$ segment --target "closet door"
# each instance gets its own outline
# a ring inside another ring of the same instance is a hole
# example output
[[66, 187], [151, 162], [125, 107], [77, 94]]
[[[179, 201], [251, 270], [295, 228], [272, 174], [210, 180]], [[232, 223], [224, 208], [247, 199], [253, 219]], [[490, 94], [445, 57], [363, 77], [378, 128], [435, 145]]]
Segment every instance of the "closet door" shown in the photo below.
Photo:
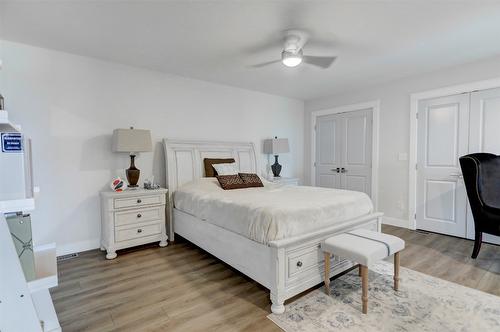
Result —
[[[470, 117], [469, 153], [484, 152], [500, 155], [500, 88], [479, 91], [471, 93], [470, 106], [471, 104]], [[474, 239], [474, 223], [472, 215], [469, 207], [467, 221], [467, 238]], [[484, 234], [484, 241], [493, 242], [500, 244], [500, 238]]]
[[316, 186], [357, 191], [361, 191], [371, 195], [372, 127], [372, 109], [361, 110], [318, 117], [316, 124]]
[[372, 112], [370, 109], [344, 113], [343, 134], [344, 137], [342, 141], [344, 145], [341, 150], [343, 163], [341, 170], [344, 189], [364, 192], [371, 196], [372, 150]]
[[499, 132], [500, 128], [500, 88], [479, 91], [471, 93], [470, 133], [469, 149], [469, 153], [484, 152], [500, 155], [500, 136]]
[[341, 144], [343, 125], [343, 115], [335, 114], [319, 117], [317, 118], [316, 125], [316, 167], [315, 178], [316, 186], [331, 188], [342, 189], [341, 176], [340, 170], [342, 166], [341, 155], [342, 142]]
[[466, 236], [466, 194], [459, 164], [459, 157], [468, 153], [469, 125], [469, 94], [461, 94], [453, 96], [424, 100], [419, 103], [418, 115], [417, 188], [417, 228], [462, 237]]

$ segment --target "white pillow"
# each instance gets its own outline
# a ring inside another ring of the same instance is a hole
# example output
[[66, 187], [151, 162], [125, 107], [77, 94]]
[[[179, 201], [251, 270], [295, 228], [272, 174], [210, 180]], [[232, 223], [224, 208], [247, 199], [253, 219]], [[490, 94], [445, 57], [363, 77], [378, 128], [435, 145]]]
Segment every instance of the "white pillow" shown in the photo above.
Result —
[[218, 175], [237, 175], [238, 173], [238, 171], [236, 167], [236, 163], [222, 163], [218, 164], [212, 164]]

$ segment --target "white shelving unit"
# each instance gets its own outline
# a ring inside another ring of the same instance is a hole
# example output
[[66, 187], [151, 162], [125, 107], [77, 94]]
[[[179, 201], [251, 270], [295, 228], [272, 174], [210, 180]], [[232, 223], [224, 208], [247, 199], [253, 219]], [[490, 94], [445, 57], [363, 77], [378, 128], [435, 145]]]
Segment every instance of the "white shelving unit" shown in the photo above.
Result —
[[55, 244], [34, 247], [35, 265], [35, 272], [36, 276], [34, 280], [27, 282], [15, 249], [4, 214], [0, 212], [0, 260], [3, 266], [0, 270], [0, 318], [0, 331], [5, 332], [31, 331], [56, 332], [61, 330], [49, 291], [49, 289], [58, 286], [56, 254], [56, 248]]
[[33, 198], [24, 198], [26, 199], [21, 199], [5, 201], [0, 201], [0, 211], [5, 214], [10, 213], [15, 213], [19, 211], [30, 212], [28, 211], [33, 211], [35, 207], [35, 203]]
[[0, 317], [3, 317], [0, 321], [0, 330], [8, 332], [13, 331], [32, 331], [34, 332], [43, 331], [39, 321], [36, 309], [33, 301], [19, 260], [10, 233], [7, 223], [2, 212], [0, 214], [0, 259], [2, 266], [0, 270]]
[[[57, 332], [61, 330], [50, 294], [49, 289], [58, 285], [56, 250], [56, 244], [50, 244], [33, 247], [33, 256], [35, 271], [35, 278], [27, 283], [5, 216], [8, 213], [24, 213], [34, 210], [35, 206], [34, 194], [39, 190], [33, 186], [31, 158], [31, 144], [28, 139], [24, 144], [24, 161], [19, 159], [9, 159], [5, 156], [2, 172], [3, 181], [17, 171], [17, 176], [24, 167], [24, 180], [22, 175], [13, 177], [13, 181], [4, 181], [2, 189], [7, 188], [7, 194], [0, 198], [0, 332], [7, 332], [27, 331], [32, 332]], [[0, 133], [11, 133], [20, 132], [20, 128], [8, 121], [8, 111], [0, 110]], [[17, 187], [24, 181], [25, 188], [24, 193]], [[8, 190], [11, 185], [17, 189], [10, 192]]]
[[46, 245], [34, 247], [35, 265], [35, 272], [36, 276], [34, 280], [28, 282], [28, 286], [31, 293], [35, 293], [36, 292], [58, 286], [57, 268], [56, 247], [55, 243]]
[[20, 131], [18, 127], [11, 123], [8, 118], [8, 112], [4, 110], [0, 110], [0, 131], [3, 132], [18, 132]]
[[35, 265], [35, 272], [36, 276], [34, 280], [28, 282], [28, 287], [31, 293], [32, 299], [39, 318], [43, 323], [43, 331], [52, 332], [62, 331], [61, 329], [50, 294], [49, 289], [58, 286], [56, 247], [55, 243], [46, 245], [34, 247]]

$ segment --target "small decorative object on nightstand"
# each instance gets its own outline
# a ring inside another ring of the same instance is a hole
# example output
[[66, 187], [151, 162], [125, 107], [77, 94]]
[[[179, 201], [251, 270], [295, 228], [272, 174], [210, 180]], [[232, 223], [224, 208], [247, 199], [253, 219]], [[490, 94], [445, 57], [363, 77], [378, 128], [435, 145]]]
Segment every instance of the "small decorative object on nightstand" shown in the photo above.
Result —
[[110, 185], [110, 187], [113, 191], [117, 192], [121, 192], [127, 188], [127, 184], [119, 177], [113, 179]]
[[138, 187], [137, 185], [140, 175], [140, 170], [135, 167], [135, 158], [137, 152], [148, 152], [152, 151], [152, 145], [151, 134], [149, 130], [137, 129], [130, 127], [130, 129], [115, 129], [113, 133], [112, 146], [112, 152], [126, 152], [130, 154], [131, 162], [130, 166], [126, 171], [126, 175], [129, 187], [133, 188]]
[[280, 177], [280, 174], [282, 167], [278, 162], [278, 155], [282, 153], [286, 153], [290, 152], [288, 140], [289, 139], [283, 138], [278, 139], [276, 136], [274, 139], [268, 139], [264, 141], [263, 152], [267, 154], [273, 154], [275, 157], [275, 163], [271, 167], [274, 177]]
[[150, 190], [139, 189], [120, 192], [105, 191], [101, 193], [101, 250], [107, 250], [106, 259], [113, 259], [117, 256], [116, 251], [117, 250], [158, 241], [161, 247], [167, 246], [167, 240], [165, 216], [165, 209], [167, 189], [160, 189]]
[[274, 177], [267, 180], [270, 181], [270, 182], [283, 185], [295, 185], [295, 186], [299, 185], [299, 179], [297, 178], [278, 177], [277, 177]]

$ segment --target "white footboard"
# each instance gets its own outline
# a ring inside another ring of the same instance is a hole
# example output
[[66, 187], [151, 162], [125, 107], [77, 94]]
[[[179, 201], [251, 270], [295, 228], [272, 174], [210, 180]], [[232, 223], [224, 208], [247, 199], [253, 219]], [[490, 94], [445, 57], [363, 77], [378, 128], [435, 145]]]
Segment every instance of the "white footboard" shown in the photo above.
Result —
[[[276, 257], [275, 274], [276, 281], [270, 290], [271, 291], [272, 311], [275, 313], [284, 313], [284, 301], [302, 292], [323, 282], [324, 272], [324, 256], [320, 247], [321, 242], [327, 238], [336, 234], [343, 233], [350, 230], [360, 228], [364, 228], [380, 232], [382, 212], [373, 214], [316, 232], [297, 237], [272, 242], [269, 244], [274, 250], [274, 256]], [[331, 269], [330, 276], [334, 276], [352, 267], [355, 263], [349, 261], [335, 256], [331, 257]]]
[[[354, 229], [363, 228], [380, 231], [382, 213], [375, 213], [318, 231], [291, 238], [272, 242], [266, 245], [251, 240], [233, 232], [229, 231], [173, 208], [173, 217], [175, 221], [175, 232], [233, 267], [269, 289], [272, 303], [271, 309], [275, 313], [284, 313], [284, 301], [323, 282], [324, 264], [324, 257], [320, 248], [320, 243], [328, 237]], [[337, 275], [353, 266], [352, 262], [332, 256], [331, 267], [331, 276]]]

